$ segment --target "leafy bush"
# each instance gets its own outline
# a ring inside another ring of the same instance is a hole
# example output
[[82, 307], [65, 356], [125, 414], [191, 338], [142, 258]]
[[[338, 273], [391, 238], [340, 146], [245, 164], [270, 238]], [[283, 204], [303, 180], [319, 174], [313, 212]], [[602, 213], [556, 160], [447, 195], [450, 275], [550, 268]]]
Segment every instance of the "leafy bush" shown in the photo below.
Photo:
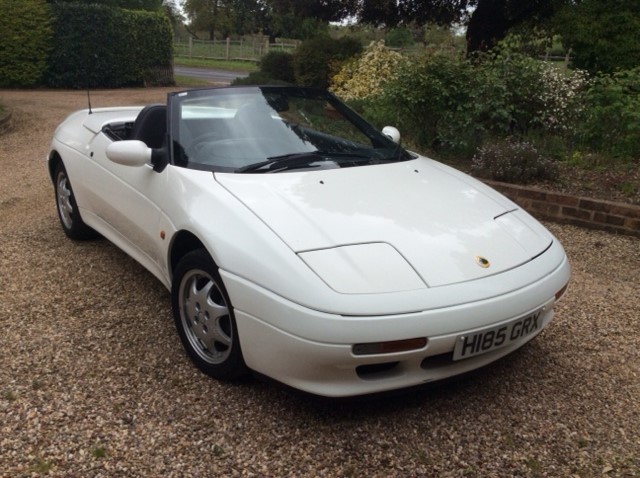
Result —
[[293, 63], [296, 82], [301, 85], [327, 89], [330, 84], [330, 79], [340, 68], [344, 61], [357, 55], [362, 52], [362, 45], [356, 40], [346, 37], [335, 39], [328, 37], [317, 37], [302, 42], [293, 55]]
[[[508, 42], [493, 52], [470, 59], [440, 52], [385, 70], [389, 58], [382, 61], [372, 47], [359, 59], [346, 64], [334, 78], [333, 90], [378, 127], [391, 124], [401, 129], [405, 143], [413, 147], [471, 158], [481, 144], [503, 138], [494, 149], [488, 147], [476, 156], [476, 163], [498, 179], [521, 181], [550, 174], [554, 166], [543, 158], [567, 159], [577, 150], [623, 158], [640, 159], [640, 68], [590, 77], [584, 70], [567, 71], [517, 52]], [[535, 145], [536, 151], [527, 149], [526, 145]], [[508, 159], [510, 152], [517, 153], [512, 160]]]
[[271, 51], [262, 58], [259, 65], [260, 67], [259, 71], [252, 72], [245, 78], [240, 77], [235, 79], [232, 83], [234, 85], [286, 85], [294, 83], [293, 64], [293, 58], [290, 53], [279, 51]]
[[479, 89], [478, 78], [471, 63], [460, 57], [451, 57], [440, 53], [428, 57], [421, 63], [408, 63], [399, 69], [397, 78], [389, 82], [379, 100], [379, 105], [373, 108], [373, 113], [386, 116], [384, 122], [378, 117], [373, 120], [377, 123], [394, 124], [419, 147], [439, 149], [444, 148], [460, 152], [473, 151], [480, 138], [482, 126], [478, 120], [479, 114], [475, 100]]
[[289, 83], [294, 83], [295, 79], [293, 67], [293, 57], [290, 53], [282, 51], [270, 51], [260, 59], [260, 72], [267, 77]]
[[[585, 72], [562, 73], [550, 65], [516, 52], [507, 44], [492, 53], [469, 59], [462, 56], [438, 52], [423, 57], [421, 61], [404, 62], [395, 75], [383, 70], [383, 66], [377, 65], [360, 74], [355, 74], [359, 61], [348, 65], [334, 79], [334, 91], [348, 99], [365, 99], [357, 107], [377, 125], [394, 124], [402, 129], [404, 137], [417, 147], [470, 156], [487, 138], [515, 136], [525, 138], [536, 138], [537, 143], [564, 154], [563, 148], [558, 149], [556, 138], [573, 139], [584, 110], [584, 92], [590, 83]], [[380, 97], [367, 101], [367, 90], [375, 91], [375, 79], [382, 76], [387, 82]]]
[[[368, 104], [358, 105], [376, 125], [393, 124], [399, 127], [415, 146], [471, 156], [486, 137], [515, 135], [524, 136], [541, 127], [541, 115], [543, 104], [540, 94], [542, 87], [542, 67], [539, 62], [520, 54], [509, 52], [502, 52], [477, 58], [472, 61], [462, 56], [438, 52], [426, 56], [420, 61], [406, 62], [399, 67], [396, 75], [390, 74], [382, 95]], [[342, 93], [339, 83], [335, 91]], [[355, 85], [350, 91], [359, 91]], [[354, 95], [355, 99], [367, 97]], [[364, 82], [362, 90], [368, 85]]]
[[54, 15], [54, 45], [45, 79], [48, 86], [79, 88], [88, 87], [118, 87], [128, 85], [141, 85], [146, 83], [161, 84], [172, 83], [172, 29], [166, 16], [162, 13], [126, 10], [91, 4], [58, 3], [52, 6]]
[[496, 54], [483, 58], [477, 68], [481, 87], [475, 100], [484, 103], [482, 110], [487, 116], [483, 119], [492, 132], [500, 134], [519, 135], [526, 135], [530, 130], [540, 126], [539, 121], [539, 112], [544, 108], [539, 93], [543, 89], [542, 77], [543, 63], [523, 54], [513, 51], [505, 44], [502, 48], [498, 48]]
[[232, 85], [286, 85], [291, 84], [283, 80], [275, 79], [261, 71], [252, 72], [246, 77], [238, 77], [232, 81]]
[[581, 144], [593, 151], [605, 152], [619, 157], [640, 159], [640, 67], [631, 70], [617, 72], [613, 74], [601, 74], [595, 77], [591, 86], [585, 94], [585, 105], [584, 120], [580, 123], [579, 136]]
[[399, 70], [407, 61], [402, 55], [385, 47], [384, 41], [370, 43], [361, 57], [349, 62], [345, 63], [337, 74], [333, 76], [331, 89], [336, 94], [346, 100], [364, 99], [381, 95], [384, 84], [397, 77]]
[[50, 23], [50, 11], [44, 0], [0, 0], [0, 46], [0, 87], [25, 87], [32, 86], [38, 83], [46, 66], [52, 34]]
[[413, 36], [410, 30], [405, 27], [400, 27], [392, 29], [387, 35], [386, 38], [386, 42], [389, 46], [394, 47], [404, 47], [409, 46], [414, 44]]
[[479, 148], [472, 160], [472, 168], [474, 172], [482, 176], [487, 176], [495, 180], [519, 183], [524, 183], [539, 179], [552, 179], [557, 171], [555, 163], [542, 155], [532, 143], [509, 138], [505, 140], [497, 141]]

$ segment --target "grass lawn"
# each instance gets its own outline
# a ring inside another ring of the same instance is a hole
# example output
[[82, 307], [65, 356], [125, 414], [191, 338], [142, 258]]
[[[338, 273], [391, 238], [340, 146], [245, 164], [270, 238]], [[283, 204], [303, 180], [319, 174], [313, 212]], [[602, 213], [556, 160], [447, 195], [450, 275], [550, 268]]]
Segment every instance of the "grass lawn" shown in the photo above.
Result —
[[237, 72], [244, 72], [248, 73], [258, 70], [258, 64], [254, 62], [242, 61], [214, 60], [180, 57], [174, 57], [174, 65], [203, 68], [214, 68]]
[[206, 80], [201, 79], [192, 77], [178, 75], [174, 75], [174, 79], [177, 87], [188, 88], [204, 87], [213, 86], [213, 83]]

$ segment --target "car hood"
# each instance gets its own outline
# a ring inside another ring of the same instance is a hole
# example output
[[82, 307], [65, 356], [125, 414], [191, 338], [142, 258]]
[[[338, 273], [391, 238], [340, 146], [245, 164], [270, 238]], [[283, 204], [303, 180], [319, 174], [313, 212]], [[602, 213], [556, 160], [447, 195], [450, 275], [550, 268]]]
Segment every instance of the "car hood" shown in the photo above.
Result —
[[[513, 203], [478, 181], [432, 160], [421, 157], [415, 160], [391, 164], [316, 171], [269, 174], [215, 174], [216, 180], [256, 215], [321, 277], [338, 292], [390, 292], [440, 286], [472, 280], [509, 270], [529, 261], [549, 247], [553, 239], [545, 229]], [[350, 274], [379, 277], [382, 282], [390, 283], [387, 273], [397, 277], [397, 286], [389, 291], [388, 284], [378, 290], [375, 284], [365, 284], [363, 291], [343, 283], [355, 283], [341, 277]], [[336, 260], [347, 265], [334, 268]]]

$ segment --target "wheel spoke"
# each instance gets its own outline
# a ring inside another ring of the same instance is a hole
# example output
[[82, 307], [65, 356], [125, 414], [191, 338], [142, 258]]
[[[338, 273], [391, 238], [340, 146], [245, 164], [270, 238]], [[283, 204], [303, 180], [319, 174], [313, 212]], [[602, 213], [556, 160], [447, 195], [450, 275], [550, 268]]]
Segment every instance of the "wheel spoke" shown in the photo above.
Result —
[[72, 221], [73, 208], [71, 200], [71, 193], [66, 176], [61, 174], [58, 179], [57, 188], [58, 207], [62, 221], [67, 228], [71, 228], [73, 224]]
[[210, 334], [213, 341], [218, 342], [227, 347], [231, 346], [232, 339], [228, 333], [222, 326], [228, 324], [228, 316], [222, 316], [213, 320], [210, 329]]
[[185, 327], [189, 340], [201, 356], [212, 363], [220, 363], [225, 360], [230, 353], [233, 341], [230, 322], [229, 311], [222, 294], [216, 282], [206, 273], [194, 270], [190, 275], [183, 280], [182, 310]]

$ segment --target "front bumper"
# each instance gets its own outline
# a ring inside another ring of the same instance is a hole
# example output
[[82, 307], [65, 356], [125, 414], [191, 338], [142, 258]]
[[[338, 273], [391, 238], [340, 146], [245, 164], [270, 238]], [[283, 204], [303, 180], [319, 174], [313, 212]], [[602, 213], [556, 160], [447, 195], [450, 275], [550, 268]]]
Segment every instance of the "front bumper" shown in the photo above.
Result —
[[[548, 325], [554, 314], [555, 294], [565, 286], [569, 279], [569, 265], [565, 257], [559, 266], [539, 280], [505, 294], [458, 305], [407, 314], [376, 316], [345, 316], [321, 312], [295, 304], [233, 274], [221, 271], [234, 307], [242, 351], [247, 365], [254, 370], [293, 387], [313, 394], [330, 397], [341, 397], [367, 394], [414, 386], [458, 375], [486, 365], [518, 349]], [[458, 336], [528, 315], [540, 309], [540, 330], [498, 349], [459, 361], [453, 361], [453, 350]], [[422, 349], [396, 353], [369, 355], [355, 355], [352, 348], [355, 343], [400, 340], [426, 336], [428, 342]], [[503, 279], [509, 281], [508, 272]]]

